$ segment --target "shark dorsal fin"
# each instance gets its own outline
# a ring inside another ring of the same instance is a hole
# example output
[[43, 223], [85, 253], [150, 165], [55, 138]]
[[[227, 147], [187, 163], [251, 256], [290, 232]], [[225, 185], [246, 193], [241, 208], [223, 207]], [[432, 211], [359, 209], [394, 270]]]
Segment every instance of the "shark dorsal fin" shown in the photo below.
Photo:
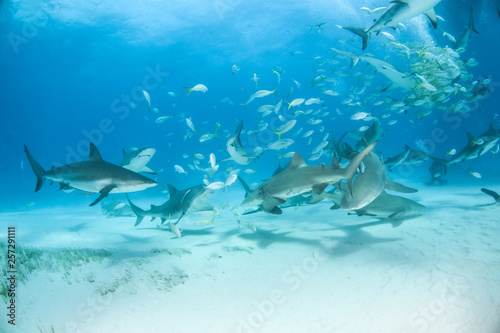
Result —
[[172, 198], [177, 192], [178, 192], [180, 191], [173, 186], [174, 185], [168, 184], [167, 183], [169, 193]]
[[234, 135], [235, 140], [238, 146], [242, 147], [241, 141], [240, 140], [240, 136], [243, 126], [243, 121], [240, 121]]
[[290, 162], [286, 169], [289, 170], [297, 169], [302, 167], [307, 166], [307, 165], [301, 156], [297, 151], [292, 157]]
[[469, 132], [467, 132], [467, 136], [469, 141], [471, 141], [475, 140], [475, 137]]
[[94, 143], [91, 142], [90, 145], [90, 149], [89, 156], [88, 160], [95, 161], [101, 161], [103, 160], [97, 148]]
[[339, 162], [336, 153], [333, 158], [332, 165], [333, 168], [336, 169], [340, 168]]
[[405, 151], [411, 150], [411, 147], [405, 144]]
[[122, 151], [123, 157], [126, 157], [127, 153], [126, 153], [125, 149], [122, 148]]

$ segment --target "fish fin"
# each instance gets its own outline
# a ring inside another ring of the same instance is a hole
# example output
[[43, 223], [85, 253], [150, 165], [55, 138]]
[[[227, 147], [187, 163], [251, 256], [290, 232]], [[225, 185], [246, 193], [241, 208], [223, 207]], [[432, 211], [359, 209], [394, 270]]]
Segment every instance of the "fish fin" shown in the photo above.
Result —
[[157, 174], [157, 173], [153, 171], [153, 170], [146, 166], [144, 166], [139, 172], [147, 173], [152, 174]]
[[385, 185], [385, 189], [403, 193], [415, 193], [419, 191], [416, 189], [411, 188], [396, 182], [388, 178], [386, 178]]
[[96, 204], [103, 199], [108, 196], [108, 195], [116, 186], [112, 184], [106, 186], [98, 193], [100, 193], [99, 197], [93, 202], [88, 206], [92, 206]]
[[373, 149], [378, 142], [378, 141], [373, 142], [373, 143], [366, 147], [359, 153], [353, 158], [347, 167], [344, 171], [344, 173], [343, 178], [346, 179], [351, 197], [353, 196], [352, 187], [352, 181], [354, 177], [356, 174], [356, 172], [359, 167], [365, 156], [370, 154], [371, 150]]
[[259, 212], [263, 210], [262, 208], [258, 208], [258, 209], [251, 211], [244, 212], [242, 215], [247, 215]]
[[246, 182], [238, 175], [237, 177], [240, 181], [240, 182], [245, 190], [245, 199], [252, 191]]
[[436, 29], [438, 25], [437, 18], [435, 13], [434, 8], [432, 8], [430, 9], [424, 13], [427, 16], [431, 22], [434, 29]]
[[182, 87], [188, 91], [186, 97], [189, 96], [189, 95], [192, 90], [192, 88], [186, 87]]
[[129, 205], [134, 213], [137, 217], [134, 227], [140, 224], [144, 218], [145, 216], [145, 211], [140, 208], [132, 203], [129, 198], [128, 195], [126, 195]]
[[173, 186], [174, 185], [168, 184], [167, 183], [168, 190], [171, 197], [172, 197], [178, 192], [180, 191]]
[[404, 209], [402, 209], [388, 216], [388, 218], [395, 219], [401, 218], [405, 216], [406, 214], [406, 210]]
[[103, 161], [103, 160], [95, 144], [91, 142], [90, 143], [89, 156], [88, 160], [97, 161]]
[[322, 193], [329, 184], [330, 183], [320, 183], [322, 184], [317, 184], [312, 187], [313, 189], [312, 193], [313, 192], [318, 195]]
[[282, 209], [277, 206], [275, 207], [270, 211], [268, 211], [269, 214], [274, 215], [281, 215], [282, 213]]
[[332, 166], [332, 168], [336, 169], [340, 168], [339, 162], [336, 154], [334, 154], [334, 155], [331, 166]]
[[351, 27], [342, 27], [342, 28], [354, 33], [355, 34], [361, 37], [363, 41], [362, 50], [365, 50], [368, 45], [370, 38], [370, 34], [366, 32], [366, 30], [361, 28]]
[[240, 140], [240, 136], [243, 126], [243, 121], [239, 121], [241, 122], [239, 123], [236, 130], [235, 131], [234, 136], [236, 144], [242, 147], [241, 141]]
[[39, 191], [43, 185], [45, 180], [45, 172], [41, 165], [33, 158], [25, 144], [24, 146], [25, 152], [28, 158], [30, 164], [36, 176], [37, 180], [35, 190], [35, 192]]
[[168, 219], [164, 218], [159, 219], [161, 220], [161, 225], [165, 224], [163, 223]]
[[157, 217], [153, 216], [154, 217], [151, 217], [150, 221], [152, 221], [156, 220]]
[[497, 193], [491, 190], [485, 188], [481, 188], [481, 190], [482, 192], [491, 196], [495, 199], [496, 202], [499, 202], [500, 200], [500, 195]]
[[309, 204], [314, 204], [319, 202], [323, 200], [324, 198], [318, 194], [313, 191], [311, 191], [312, 198], [306, 203]]
[[471, 141], [475, 140], [475, 137], [469, 132], [466, 133], [466, 134], [468, 138], [469, 141]]
[[262, 207], [263, 205], [263, 210], [267, 212], [272, 212], [275, 208], [276, 207], [286, 202], [286, 200], [284, 199], [272, 196], [265, 196], [263, 202]]
[[339, 205], [335, 204], [329, 208], [331, 209], [329, 210], [337, 210], [341, 207]]
[[476, 29], [474, 24], [473, 13], [473, 8], [471, 5], [470, 12], [470, 25], [472, 29], [475, 33], [479, 34], [479, 33]]
[[296, 152], [292, 157], [286, 169], [292, 170], [297, 169], [302, 167], [307, 166], [307, 165], [301, 156], [300, 153]]
[[123, 157], [126, 157], [127, 153], [126, 153], [125, 149], [122, 148], [122, 153]]

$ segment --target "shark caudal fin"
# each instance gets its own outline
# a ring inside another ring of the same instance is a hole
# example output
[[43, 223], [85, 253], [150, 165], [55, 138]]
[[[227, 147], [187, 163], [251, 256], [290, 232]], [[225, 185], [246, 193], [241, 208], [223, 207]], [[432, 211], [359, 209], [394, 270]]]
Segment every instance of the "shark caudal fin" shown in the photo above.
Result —
[[352, 197], [352, 181], [357, 171], [366, 155], [369, 155], [372, 150], [378, 142], [379, 141], [375, 141], [375, 142], [371, 144], [366, 147], [352, 159], [348, 166], [346, 167], [344, 176], [347, 182], [348, 187], [351, 195]]
[[35, 191], [36, 192], [40, 190], [44, 183], [45, 177], [45, 172], [43, 168], [40, 165], [33, 157], [30, 153], [25, 144], [24, 146], [25, 152], [28, 158], [30, 164], [36, 176], [37, 180]]
[[146, 212], [140, 208], [132, 203], [129, 198], [128, 195], [126, 195], [128, 202], [132, 210], [135, 214], [137, 217], [136, 222], [134, 226], [136, 226], [140, 224], [146, 215], [144, 213]]
[[365, 50], [368, 45], [370, 38], [370, 34], [366, 32], [366, 30], [361, 28], [351, 27], [344, 27], [342, 26], [341, 28], [345, 29], [361, 37], [363, 41], [362, 50]]

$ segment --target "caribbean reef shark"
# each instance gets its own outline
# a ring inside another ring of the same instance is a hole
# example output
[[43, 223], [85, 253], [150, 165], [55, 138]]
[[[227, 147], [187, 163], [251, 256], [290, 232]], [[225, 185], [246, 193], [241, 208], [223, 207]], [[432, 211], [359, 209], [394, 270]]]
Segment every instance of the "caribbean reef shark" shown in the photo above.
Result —
[[137, 173], [124, 168], [104, 161], [95, 145], [90, 142], [90, 149], [89, 158], [85, 161], [78, 162], [65, 165], [45, 171], [29, 152], [26, 146], [24, 146], [28, 159], [37, 178], [35, 192], [41, 189], [46, 179], [60, 184], [60, 189], [68, 189], [73, 188], [88, 192], [101, 194], [96, 200], [89, 205], [92, 206], [96, 204], [104, 198], [110, 193], [117, 193], [141, 191], [147, 188], [157, 185], [157, 182], [143, 176]]
[[244, 206], [261, 206], [264, 211], [276, 215], [283, 213], [278, 206], [286, 202], [288, 198], [312, 191], [318, 194], [322, 193], [329, 184], [335, 184], [346, 178], [350, 193], [352, 193], [352, 181], [364, 157], [371, 152], [377, 142], [375, 142], [365, 148], [352, 159], [346, 169], [341, 169], [335, 156], [331, 165], [307, 165], [304, 161], [299, 153], [295, 153], [286, 169], [268, 179], [245, 197], [241, 205]]
[[249, 164], [251, 160], [256, 157], [249, 157], [243, 148], [240, 140], [240, 136], [243, 126], [243, 121], [240, 122], [233, 136], [228, 139], [226, 143], [226, 149], [228, 153], [232, 156], [228, 159], [223, 160], [218, 162], [232, 160], [241, 165], [245, 165]]
[[119, 165], [132, 171], [140, 173], [141, 172], [145, 173], [156, 174], [153, 170], [146, 166], [149, 162], [156, 152], [156, 149], [152, 148], [144, 148], [140, 149], [130, 152], [132, 153], [126, 153], [126, 151], [122, 149], [123, 158]]
[[368, 45], [371, 33], [380, 33], [383, 29], [387, 27], [396, 29], [399, 23], [424, 13], [430, 20], [434, 28], [437, 28], [437, 20], [434, 8], [441, 0], [393, 0], [392, 3], [373, 24], [370, 28], [366, 29], [351, 27], [346, 27], [338, 26], [359, 35], [363, 40], [362, 50], [364, 50]]
[[468, 138], [468, 142], [464, 148], [454, 156], [451, 160], [447, 161], [447, 165], [457, 163], [461, 161], [465, 161], [473, 159], [478, 157], [484, 154], [493, 148], [497, 144], [500, 139], [500, 133], [495, 129], [491, 123], [490, 124], [489, 129], [478, 137], [474, 137], [471, 133], [467, 133]]
[[194, 186], [180, 191], [168, 183], [169, 192], [170, 196], [169, 200], [161, 205], [151, 205], [150, 210], [144, 210], [134, 204], [127, 198], [130, 206], [136, 215], [137, 217], [135, 226], [139, 225], [146, 216], [151, 216], [153, 220], [160, 217], [162, 224], [167, 220], [176, 219], [178, 220], [172, 224], [177, 224], [182, 217], [198, 211], [212, 211], [214, 207], [205, 202], [212, 196], [213, 191], [201, 185]]
[[467, 28], [459, 39], [454, 43], [453, 47], [455, 50], [462, 49], [466, 49], [468, 45], [469, 40], [472, 33], [473, 32], [474, 32], [478, 34], [480, 33], [475, 29], [474, 22], [473, 13], [473, 9], [471, 6], [470, 11], [469, 23]]

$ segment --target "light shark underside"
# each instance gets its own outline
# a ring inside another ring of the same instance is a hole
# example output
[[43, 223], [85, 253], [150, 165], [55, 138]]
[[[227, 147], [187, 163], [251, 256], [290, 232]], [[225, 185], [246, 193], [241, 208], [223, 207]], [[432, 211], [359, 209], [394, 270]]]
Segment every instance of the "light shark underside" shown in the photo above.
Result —
[[251, 160], [255, 159], [255, 157], [250, 157], [245, 151], [240, 140], [240, 136], [243, 126], [243, 121], [240, 121], [234, 135], [229, 138], [226, 143], [226, 149], [231, 157], [227, 159], [219, 161], [220, 162], [224, 161], [231, 160], [241, 165], [245, 165], [249, 164]]
[[88, 192], [101, 194], [96, 200], [90, 204], [91, 207], [104, 198], [110, 193], [119, 193], [141, 191], [147, 188], [157, 185], [157, 182], [125, 168], [106, 162], [102, 158], [96, 146], [90, 142], [90, 151], [88, 160], [65, 165], [45, 171], [33, 157], [25, 146], [25, 151], [31, 166], [37, 178], [37, 182], [35, 192], [41, 189], [44, 183], [45, 179], [59, 183], [61, 189], [66, 189], [73, 188]]
[[302, 158], [299, 153], [295, 153], [286, 169], [267, 180], [246, 196], [241, 205], [244, 206], [262, 206], [263, 210], [272, 214], [281, 214], [281, 210], [278, 206], [286, 202], [288, 198], [312, 191], [319, 195], [330, 184], [334, 184], [346, 179], [350, 191], [352, 188], [352, 180], [364, 157], [371, 152], [377, 142], [375, 142], [364, 149], [354, 157], [346, 169], [341, 169], [336, 158], [331, 165], [307, 165]]
[[123, 158], [119, 165], [130, 170], [138, 173], [142, 172], [152, 174], [157, 174], [152, 170], [146, 166], [149, 162], [156, 152], [156, 149], [152, 148], [145, 148], [141, 149], [135, 150], [130, 153], [126, 153], [126, 151], [122, 149]]
[[421, 14], [425, 14], [430, 20], [434, 28], [437, 28], [437, 20], [434, 8], [441, 0], [393, 0], [392, 3], [384, 12], [373, 24], [370, 28], [366, 29], [351, 27], [340, 27], [359, 35], [363, 40], [362, 50], [364, 50], [368, 45], [372, 33], [378, 34], [385, 28], [392, 28], [396, 29], [399, 23], [400, 23]]
[[201, 185], [194, 186], [180, 191], [168, 183], [169, 192], [170, 196], [169, 200], [161, 205], [151, 205], [150, 210], [144, 210], [134, 204], [128, 199], [129, 204], [137, 217], [135, 226], [139, 225], [146, 216], [150, 216], [152, 221], [157, 218], [161, 219], [162, 224], [166, 221], [177, 220], [174, 224], [178, 223], [182, 217], [200, 211], [211, 211], [215, 208], [206, 202], [212, 195], [213, 191]]

